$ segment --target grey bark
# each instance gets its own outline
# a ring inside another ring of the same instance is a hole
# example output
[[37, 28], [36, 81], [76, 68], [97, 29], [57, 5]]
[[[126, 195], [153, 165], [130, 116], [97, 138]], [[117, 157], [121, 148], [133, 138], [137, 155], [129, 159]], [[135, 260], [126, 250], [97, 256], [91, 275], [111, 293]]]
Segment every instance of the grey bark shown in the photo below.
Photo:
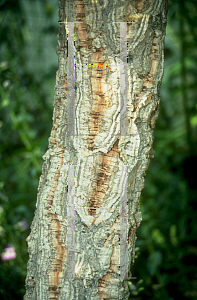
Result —
[[37, 300], [52, 299], [71, 300], [128, 299], [129, 295], [127, 280], [128, 273], [135, 254], [136, 229], [141, 223], [140, 196], [149, 162], [152, 156], [153, 130], [158, 113], [159, 101], [159, 91], [163, 75], [164, 61], [164, 42], [166, 26], [168, 0], [123, 0], [99, 0], [69, 1], [59, 0], [59, 17], [60, 25], [57, 50], [59, 62], [59, 70], [57, 71], [54, 101], [53, 125], [49, 141], [49, 148], [43, 157], [44, 161], [38, 189], [38, 194], [35, 214], [31, 227], [31, 233], [27, 239], [29, 255], [27, 270], [25, 300]]

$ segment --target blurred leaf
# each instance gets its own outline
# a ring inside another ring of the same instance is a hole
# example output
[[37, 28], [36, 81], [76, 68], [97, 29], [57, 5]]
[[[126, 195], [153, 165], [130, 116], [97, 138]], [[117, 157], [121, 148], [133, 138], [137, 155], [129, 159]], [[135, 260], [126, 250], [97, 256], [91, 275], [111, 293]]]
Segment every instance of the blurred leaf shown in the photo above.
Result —
[[191, 125], [193, 126], [197, 126], [197, 115], [196, 115], [192, 117], [191, 120]]
[[171, 224], [170, 231], [170, 238], [173, 245], [173, 246], [177, 246], [178, 242], [177, 235], [177, 228], [175, 224], [173, 224], [172, 226]]
[[147, 261], [147, 266], [151, 276], [153, 276], [155, 273], [159, 265], [161, 264], [162, 260], [162, 256], [161, 252], [157, 251], [156, 251], [152, 253], [151, 253]]
[[165, 244], [165, 239], [163, 235], [160, 231], [159, 229], [154, 229], [152, 233], [152, 237], [155, 242], [162, 245]]

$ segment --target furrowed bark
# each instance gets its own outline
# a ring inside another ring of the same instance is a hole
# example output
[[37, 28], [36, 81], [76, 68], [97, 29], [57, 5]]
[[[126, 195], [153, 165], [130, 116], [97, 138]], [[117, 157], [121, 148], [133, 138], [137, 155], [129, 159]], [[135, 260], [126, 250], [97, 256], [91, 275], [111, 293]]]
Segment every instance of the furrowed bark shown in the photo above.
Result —
[[[59, 0], [59, 17], [60, 25], [57, 50], [59, 69], [56, 74], [56, 81], [54, 101], [53, 125], [49, 141], [49, 148], [43, 157], [44, 161], [38, 189], [38, 194], [35, 214], [31, 227], [31, 233], [27, 239], [29, 255], [27, 271], [25, 300], [34, 299], [67, 299], [71, 300], [128, 299], [129, 295], [127, 281], [119, 276], [121, 261], [125, 264], [124, 257], [128, 258], [128, 270], [134, 259], [135, 252], [136, 230], [141, 221], [140, 196], [149, 162], [152, 157], [153, 130], [158, 113], [159, 101], [159, 91], [163, 75], [164, 61], [164, 43], [168, 1], [160, 0], [123, 1], [117, 0], [93, 1], [95, 0], [73, 1]], [[72, 49], [72, 42], [66, 38], [74, 21], [75, 41], [75, 95], [72, 88], [72, 76], [67, 69], [68, 49]], [[121, 24], [127, 24], [127, 70], [121, 68], [120, 52], [121, 34]], [[127, 111], [120, 100], [121, 90], [120, 73], [128, 80], [127, 103]], [[125, 237], [122, 225], [127, 218], [128, 254], [125, 243], [121, 243]], [[127, 205], [121, 199], [127, 185]], [[73, 121], [75, 132], [69, 132], [69, 126]], [[120, 126], [127, 129], [127, 134], [121, 134]], [[74, 94], [74, 109], [72, 112], [72, 101]]]

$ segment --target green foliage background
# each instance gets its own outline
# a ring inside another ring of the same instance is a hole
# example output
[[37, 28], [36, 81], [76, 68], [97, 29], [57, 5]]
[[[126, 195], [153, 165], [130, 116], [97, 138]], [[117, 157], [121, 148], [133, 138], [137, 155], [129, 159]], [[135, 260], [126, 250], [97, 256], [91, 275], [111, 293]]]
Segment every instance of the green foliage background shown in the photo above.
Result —
[[[138, 238], [136, 244], [136, 261], [131, 270], [133, 276], [138, 278], [129, 283], [131, 291], [131, 299], [157, 299], [164, 300], [197, 299], [197, 241], [196, 237], [197, 179], [197, 104], [196, 100], [197, 88], [197, 4], [195, 0], [175, 0], [170, 2], [168, 16], [167, 32], [165, 46], [165, 68], [161, 92], [160, 112], [154, 131], [154, 147], [155, 155], [150, 164], [147, 173], [141, 199], [141, 208], [143, 215], [143, 220], [137, 234]], [[26, 240], [31, 228], [25, 229], [17, 223], [25, 218], [30, 227], [34, 214], [37, 194], [37, 189], [43, 161], [42, 157], [48, 148], [48, 140], [52, 126], [53, 101], [55, 82], [55, 74], [58, 68], [58, 61], [55, 49], [57, 44], [58, 24], [58, 1], [53, 0], [45, 1], [0, 0], [0, 154], [0, 252], [1, 254], [9, 243], [14, 247], [17, 255], [15, 259], [4, 261], [0, 259], [0, 299], [22, 299], [25, 292], [24, 288], [28, 256]]]

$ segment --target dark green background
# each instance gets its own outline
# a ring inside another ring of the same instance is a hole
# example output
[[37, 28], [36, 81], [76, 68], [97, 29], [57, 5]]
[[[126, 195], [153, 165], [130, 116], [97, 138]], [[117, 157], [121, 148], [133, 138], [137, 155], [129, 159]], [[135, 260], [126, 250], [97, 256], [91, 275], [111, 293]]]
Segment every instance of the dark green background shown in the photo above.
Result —
[[[131, 299], [157, 299], [164, 300], [197, 299], [197, 241], [196, 237], [197, 179], [197, 104], [196, 100], [197, 84], [197, 1], [183, 1], [173, 0], [169, 6], [167, 31], [165, 43], [165, 68], [161, 92], [160, 110], [154, 131], [154, 147], [155, 155], [149, 166], [145, 180], [145, 186], [142, 192], [141, 201], [141, 210], [143, 214], [143, 220], [137, 232], [136, 253], [136, 261], [132, 269], [132, 275], [138, 278], [132, 282]], [[58, 1], [53, 0], [31, 1], [22, 1], [18, 0], [6, 1], [0, 1], [0, 253], [3, 253], [7, 244], [12, 244], [17, 254], [15, 259], [4, 261], [0, 259], [0, 299], [22, 299], [25, 292], [24, 288], [28, 256], [26, 239], [30, 232], [30, 228], [24, 229], [17, 225], [24, 217], [30, 225], [34, 215], [39, 179], [43, 162], [42, 158], [48, 147], [48, 140], [52, 126], [53, 101], [56, 72], [58, 68], [58, 59], [56, 54], [57, 36], [59, 28], [58, 19]]]

